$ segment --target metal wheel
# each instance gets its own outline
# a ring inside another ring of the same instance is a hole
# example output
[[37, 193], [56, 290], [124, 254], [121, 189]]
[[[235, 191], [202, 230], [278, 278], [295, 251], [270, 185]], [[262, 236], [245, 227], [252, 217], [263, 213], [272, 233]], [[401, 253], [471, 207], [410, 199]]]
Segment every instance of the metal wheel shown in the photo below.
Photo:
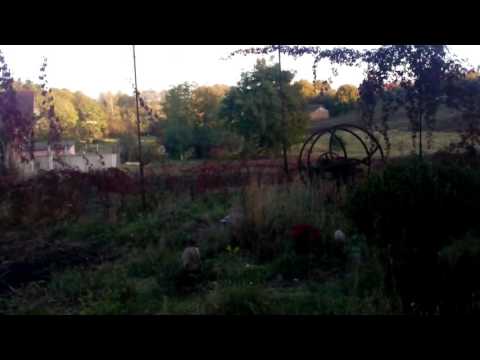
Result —
[[[359, 126], [351, 124], [341, 124], [328, 128], [319, 130], [313, 133], [303, 144], [298, 159], [298, 167], [302, 181], [305, 183], [313, 181], [314, 179], [331, 177], [337, 180], [345, 181], [350, 176], [354, 177], [356, 173], [364, 170], [369, 176], [373, 157], [377, 153], [383, 163], [385, 161], [383, 149], [375, 136], [367, 130]], [[344, 143], [341, 136], [342, 134], [347, 135], [354, 141], [359, 143], [362, 150], [362, 154], [356, 157], [349, 155], [348, 149], [352, 144], [348, 144]], [[327, 149], [316, 154], [314, 150], [316, 145], [319, 145], [322, 141], [329, 145]]]

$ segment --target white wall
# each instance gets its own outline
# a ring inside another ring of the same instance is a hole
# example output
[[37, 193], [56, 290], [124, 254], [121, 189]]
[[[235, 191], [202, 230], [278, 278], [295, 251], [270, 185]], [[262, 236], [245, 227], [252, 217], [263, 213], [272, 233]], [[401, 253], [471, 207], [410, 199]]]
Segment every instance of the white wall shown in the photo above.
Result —
[[[81, 171], [88, 171], [90, 166], [94, 169], [101, 169], [113, 167], [117, 167], [117, 154], [102, 154], [103, 159], [96, 154], [88, 153], [90, 154], [85, 154], [85, 158], [81, 155], [65, 155], [59, 156], [62, 162], [63, 162], [69, 166], [80, 170]], [[64, 167], [58, 162], [54, 161], [54, 169], [60, 169]], [[88, 162], [84, 159], [87, 158]]]
[[[118, 166], [118, 154], [113, 153], [107, 154], [102, 154], [103, 158], [102, 160], [96, 153], [87, 153], [84, 158], [82, 155], [71, 155], [67, 154], [58, 156], [60, 161], [54, 161], [53, 154], [35, 157], [34, 161], [27, 163], [17, 163], [18, 169], [22, 176], [29, 177], [41, 170], [49, 171], [47, 170], [72, 168], [85, 172], [89, 170], [89, 164], [93, 170], [110, 168]], [[87, 165], [85, 157], [89, 161]]]

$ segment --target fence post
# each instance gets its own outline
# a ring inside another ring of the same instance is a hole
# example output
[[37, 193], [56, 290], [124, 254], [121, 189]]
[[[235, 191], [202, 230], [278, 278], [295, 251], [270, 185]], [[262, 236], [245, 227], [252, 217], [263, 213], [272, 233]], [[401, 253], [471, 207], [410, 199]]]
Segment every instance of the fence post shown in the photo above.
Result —
[[53, 160], [53, 156], [50, 145], [49, 144], [47, 148], [48, 160], [48, 170], [52, 170], [54, 169]]

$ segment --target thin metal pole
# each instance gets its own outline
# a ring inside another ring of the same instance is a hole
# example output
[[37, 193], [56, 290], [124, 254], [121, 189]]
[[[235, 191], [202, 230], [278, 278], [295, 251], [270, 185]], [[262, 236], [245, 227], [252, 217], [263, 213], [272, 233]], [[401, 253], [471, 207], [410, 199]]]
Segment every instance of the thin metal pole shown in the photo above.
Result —
[[142, 207], [145, 212], [146, 209], [146, 199], [145, 195], [144, 176], [144, 172], [142, 155], [141, 134], [140, 126], [139, 105], [138, 90], [137, 81], [136, 64], [135, 45], [132, 45], [133, 53], [134, 69], [135, 85], [136, 107], [137, 128], [138, 142], [139, 156], [140, 178], [141, 191], [142, 201]]
[[283, 148], [284, 168], [287, 178], [289, 178], [288, 160], [287, 155], [287, 126], [285, 118], [284, 99], [283, 87], [282, 82], [281, 55], [281, 50], [279, 45], [278, 50], [279, 72], [279, 87], [280, 91], [281, 111], [281, 117], [283, 129]]
[[423, 158], [422, 138], [422, 127], [423, 117], [423, 113], [420, 113], [419, 116], [419, 152], [420, 158]]

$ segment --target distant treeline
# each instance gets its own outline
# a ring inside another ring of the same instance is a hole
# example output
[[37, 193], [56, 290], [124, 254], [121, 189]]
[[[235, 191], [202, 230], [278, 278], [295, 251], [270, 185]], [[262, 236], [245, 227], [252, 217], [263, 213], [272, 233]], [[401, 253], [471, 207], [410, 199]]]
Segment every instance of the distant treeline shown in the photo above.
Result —
[[[231, 87], [226, 85], [200, 86], [187, 82], [172, 87], [165, 91], [144, 91], [140, 93], [141, 103], [146, 105], [140, 107], [141, 131], [144, 136], [154, 136], [159, 144], [164, 145], [170, 157], [182, 159], [190, 157], [205, 158], [219, 151], [234, 152], [247, 151], [255, 153], [268, 152], [279, 152], [284, 139], [289, 147], [301, 141], [308, 122], [308, 110], [323, 105], [333, 117], [350, 111], [359, 105], [359, 91], [356, 86], [345, 84], [334, 90], [327, 81], [312, 82], [305, 80], [293, 81], [294, 73], [282, 70], [283, 100], [280, 94], [278, 65], [269, 65], [263, 60], [259, 60], [252, 71], [242, 73], [238, 85]], [[124, 146], [124, 159], [133, 160], [137, 157], [135, 152], [136, 120], [136, 103], [134, 94], [103, 92], [98, 99], [93, 99], [80, 92], [75, 92], [65, 89], [53, 89], [55, 113], [61, 125], [63, 138], [89, 142], [106, 138], [118, 138]], [[42, 93], [40, 85], [19, 80], [14, 83], [17, 90], [31, 90], [38, 94]], [[48, 133], [48, 121], [39, 120], [35, 126], [35, 139], [44, 139]], [[287, 128], [286, 139], [281, 115], [283, 110]], [[470, 77], [476, 80], [478, 72], [472, 72]], [[391, 84], [391, 91], [397, 91], [395, 84]], [[42, 96], [36, 96], [36, 102], [42, 101]]]

